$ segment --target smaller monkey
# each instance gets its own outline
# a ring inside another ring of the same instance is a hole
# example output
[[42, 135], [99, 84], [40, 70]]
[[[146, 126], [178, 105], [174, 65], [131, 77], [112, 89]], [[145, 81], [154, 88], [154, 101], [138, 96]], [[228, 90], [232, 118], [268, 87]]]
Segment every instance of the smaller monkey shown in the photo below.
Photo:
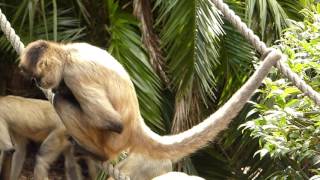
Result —
[[[34, 171], [35, 180], [43, 180], [48, 179], [48, 171], [49, 167], [63, 151], [65, 158], [65, 164], [67, 171], [68, 180], [81, 179], [80, 172], [76, 166], [76, 162], [71, 151], [70, 143], [67, 139], [66, 130], [52, 106], [48, 101], [12, 96], [0, 96], [0, 139], [1, 161], [3, 161], [1, 174], [3, 179], [17, 180], [18, 179], [22, 169], [26, 154], [26, 147], [29, 140], [42, 143], [36, 158], [36, 163]], [[7, 161], [11, 153], [12, 155], [12, 161]]]
[[[119, 169], [121, 173], [122, 173], [127, 176], [129, 176], [131, 180], [150, 180], [155, 177], [159, 176], [168, 172], [172, 171], [172, 164], [171, 160], [167, 159], [153, 159], [144, 155], [135, 153], [131, 153], [128, 157], [115, 166], [115, 168]], [[111, 176], [108, 180], [114, 180]]]

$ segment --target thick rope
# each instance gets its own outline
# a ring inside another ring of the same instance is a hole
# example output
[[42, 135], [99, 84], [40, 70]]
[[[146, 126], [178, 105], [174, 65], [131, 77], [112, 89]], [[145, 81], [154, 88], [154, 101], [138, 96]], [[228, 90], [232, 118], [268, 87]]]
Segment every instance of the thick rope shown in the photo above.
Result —
[[104, 171], [110, 176], [114, 178], [116, 180], [130, 180], [130, 177], [127, 176], [122, 173], [115, 167], [110, 163], [106, 162], [104, 162], [104, 164], [103, 162], [101, 166], [100, 164], [100, 168]]
[[14, 48], [18, 54], [19, 56], [24, 48], [24, 44], [21, 41], [19, 37], [15, 32], [15, 31], [11, 26], [11, 25], [4, 14], [2, 12], [0, 8], [0, 25], [2, 30], [11, 44]]
[[[18, 55], [21, 55], [21, 53], [23, 50], [25, 46], [24, 45], [20, 39], [20, 37], [16, 34], [14, 29], [12, 28], [10, 23], [7, 19], [5, 15], [2, 12], [0, 8], [0, 25], [1, 29], [4, 33], [11, 44], [14, 48]], [[53, 95], [51, 91], [40, 88], [43, 92], [47, 98], [51, 103], [53, 96]]]
[[[264, 54], [266, 52], [267, 48], [266, 44], [260, 40], [260, 38], [256, 35], [253, 32], [245, 23], [241, 21], [240, 17], [235, 14], [233, 10], [231, 10], [227, 4], [226, 4], [221, 0], [211, 0], [216, 6], [223, 14], [224, 15], [226, 20], [227, 20], [235, 27], [236, 27], [239, 32], [255, 47], [260, 54]], [[304, 81], [286, 65], [283, 62], [279, 61], [276, 64], [276, 66], [280, 71], [285, 76], [297, 87], [306, 95], [310, 97], [317, 105], [320, 105], [320, 94], [314, 90]]]

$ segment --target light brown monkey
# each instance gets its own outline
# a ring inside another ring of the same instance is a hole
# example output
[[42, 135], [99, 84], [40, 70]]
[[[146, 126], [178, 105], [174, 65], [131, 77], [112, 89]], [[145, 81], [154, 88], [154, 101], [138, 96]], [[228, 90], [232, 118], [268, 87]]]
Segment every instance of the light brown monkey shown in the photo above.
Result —
[[[120, 172], [127, 176], [129, 176], [131, 180], [150, 180], [155, 177], [162, 175], [171, 171], [172, 171], [172, 163], [170, 160], [166, 159], [167, 160], [159, 159], [153, 159], [149, 157], [147, 157], [141, 154], [140, 154], [133, 153], [129, 154], [127, 158], [121, 161], [114, 167], [120, 170]], [[108, 180], [114, 180], [111, 176]]]
[[223, 106], [218, 111], [196, 126], [186, 131], [176, 135], [166, 136], [160, 136], [149, 129], [144, 122], [141, 116], [137, 97], [133, 84], [128, 74], [122, 66], [109, 54], [106, 51], [94, 46], [84, 43], [77, 43], [63, 44], [39, 40], [29, 44], [22, 53], [19, 66], [25, 74], [37, 80], [40, 87], [47, 89], [53, 89], [56, 93], [54, 100], [54, 105], [57, 112], [71, 135], [82, 147], [102, 160], [114, 159], [121, 151], [129, 149], [132, 152], [141, 153], [155, 159], [166, 159], [177, 160], [191, 153], [204, 146], [216, 136], [221, 131], [226, 128], [230, 122], [236, 115], [251, 96], [275, 61], [264, 61], [258, 70], [264, 74], [255, 73], [243, 87]]
[[37, 142], [42, 142], [37, 157], [34, 172], [35, 179], [40, 180], [44, 180], [48, 178], [48, 170], [51, 163], [53, 163], [61, 152], [63, 152], [65, 156], [66, 175], [69, 180], [77, 179], [81, 178], [80, 173], [76, 166], [76, 162], [71, 151], [70, 144], [66, 135], [66, 130], [51, 104], [47, 101], [20, 97], [16, 96], [0, 96], [0, 150], [2, 150], [2, 158], [7, 158], [9, 157], [4, 157], [7, 152], [14, 150], [11, 161], [11, 165], [2, 164], [0, 165], [7, 169], [1, 172], [3, 179], [17, 180], [18, 179], [22, 169], [26, 154], [26, 146], [29, 140]]

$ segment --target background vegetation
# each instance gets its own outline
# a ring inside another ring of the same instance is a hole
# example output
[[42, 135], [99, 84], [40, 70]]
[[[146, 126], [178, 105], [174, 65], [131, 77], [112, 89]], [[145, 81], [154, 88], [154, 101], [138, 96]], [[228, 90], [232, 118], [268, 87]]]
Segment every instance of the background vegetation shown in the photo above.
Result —
[[[142, 114], [149, 126], [160, 134], [177, 133], [193, 126], [213, 112], [235, 92], [251, 74], [258, 61], [258, 54], [221, 15], [210, 0], [86, 0], [67, 0], [63, 1], [51, 0], [0, 0], [1, 8], [25, 43], [38, 39], [45, 39], [57, 41], [84, 41], [106, 49], [119, 60], [129, 72], [137, 90]], [[278, 73], [274, 71], [252, 100], [224, 133], [207, 147], [178, 163], [176, 169], [192, 174], [197, 174], [207, 179], [286, 179], [290, 178], [307, 179], [318, 174], [319, 150], [318, 140], [319, 128], [318, 108]], [[319, 6], [315, 0], [224, 0], [268, 45], [275, 45], [288, 55], [288, 64], [316, 89], [319, 89], [318, 63], [320, 55], [319, 22]], [[15, 64], [17, 55], [2, 35], [0, 41], [0, 93], [42, 98], [41, 93], [19, 75]]]

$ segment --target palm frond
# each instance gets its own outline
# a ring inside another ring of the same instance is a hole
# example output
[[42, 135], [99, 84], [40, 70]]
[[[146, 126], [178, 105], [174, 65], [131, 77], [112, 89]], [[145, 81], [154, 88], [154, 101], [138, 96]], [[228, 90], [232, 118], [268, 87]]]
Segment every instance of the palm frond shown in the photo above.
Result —
[[[268, 44], [271, 44], [275, 40], [279, 38], [281, 33], [283, 29], [289, 26], [289, 22], [287, 20], [288, 16], [284, 9], [281, 5], [278, 0], [246, 0], [246, 18], [249, 26], [261, 37], [263, 41], [267, 41]], [[286, 1], [288, 6], [294, 3], [288, 4], [289, 1]]]
[[[282, 1], [278, 1], [278, 2], [284, 10], [290, 19], [297, 21], [299, 21], [303, 20], [303, 17], [301, 13], [300, 15], [300, 11], [308, 5], [306, 5], [302, 2], [305, 1], [305, 0], [301, 1], [302, 0], [293, 0], [295, 1], [289, 0], [280, 0]], [[307, 1], [311, 2], [310, 0], [306, 0]]]
[[163, 53], [160, 47], [159, 39], [158, 35], [154, 33], [153, 24], [153, 18], [151, 6], [151, 2], [147, 0], [148, 1], [142, 0], [134, 0], [133, 3], [133, 10], [134, 8], [133, 14], [139, 19], [140, 23], [140, 27], [142, 34], [142, 39], [145, 46], [148, 51], [150, 58], [151, 64], [154, 69], [159, 75], [164, 82], [165, 86], [169, 88], [169, 80], [165, 71]]
[[[203, 119], [203, 111], [208, 108], [207, 104], [215, 98], [214, 89], [216, 85], [216, 79], [213, 71], [219, 64], [219, 36], [223, 35], [222, 22], [217, 11], [209, 0], [202, 1], [198, 0], [181, 1], [171, 0], [156, 0], [154, 7], [158, 15], [156, 23], [159, 28], [161, 44], [166, 54], [166, 61], [175, 99], [175, 105], [171, 132], [176, 133], [188, 129], [198, 123]], [[179, 165], [181, 170], [185, 170], [189, 173], [196, 174], [191, 161], [185, 161]]]
[[117, 2], [113, 0], [107, 0], [107, 7], [109, 15], [110, 24], [107, 29], [111, 36], [109, 50], [112, 55], [127, 69], [136, 88], [141, 109], [142, 114], [146, 121], [151, 127], [159, 132], [165, 132], [165, 126], [163, 123], [161, 113], [161, 104], [162, 106], [160, 91], [161, 83], [159, 78], [156, 74], [148, 61], [148, 57], [141, 41], [141, 36], [138, 30], [138, 21], [134, 17], [134, 16], [121, 10]]
[[222, 105], [223, 103], [227, 101], [236, 90], [240, 88], [243, 83], [247, 80], [253, 69], [253, 65], [255, 57], [254, 49], [235, 29], [232, 25], [227, 22], [223, 25], [226, 35], [222, 38], [221, 43], [221, 49], [220, 53], [221, 55], [220, 59], [221, 65], [215, 70], [215, 74], [217, 78], [217, 95], [219, 99], [218, 106]]
[[[80, 27], [80, 21], [76, 18], [72, 16], [72, 9], [68, 8], [54, 8], [53, 5], [54, 1], [49, 1], [47, 2], [41, 1], [37, 3], [33, 1], [24, 0], [22, 3], [16, 6], [14, 5], [6, 8], [7, 16], [9, 20], [12, 19], [12, 26], [16, 29], [17, 33], [21, 38], [23, 43], [27, 43], [36, 39], [42, 39], [62, 41], [66, 41], [75, 40], [79, 39], [84, 36], [85, 27]], [[1, 49], [8, 53], [14, 53], [12, 47], [3, 35], [0, 39], [0, 49]]]
[[[222, 22], [218, 13], [210, 1], [205, 1], [191, 0], [189, 1], [159, 0], [155, 2], [155, 8], [158, 12], [157, 25], [161, 24], [160, 37], [163, 49], [167, 52], [166, 60], [173, 88], [176, 93], [175, 111], [174, 120], [174, 128], [182, 130], [199, 122], [200, 118], [191, 118], [194, 117], [199, 117], [199, 110], [202, 102], [204, 104], [208, 102], [208, 96], [213, 100], [214, 94], [213, 89], [216, 83], [214, 75], [212, 71], [219, 63], [218, 59], [219, 57], [218, 48], [219, 41], [218, 36], [222, 35], [223, 31], [221, 25]], [[184, 124], [188, 125], [184, 127], [177, 127]]]
[[221, 25], [222, 22], [218, 14], [216, 9], [214, 9], [210, 1], [201, 1], [193, 0], [184, 2], [171, 0], [158, 0], [155, 7], [160, 10], [156, 24], [162, 24], [163, 29], [160, 33], [162, 45], [167, 52], [167, 60], [170, 74], [171, 73], [173, 84], [181, 96], [190, 90], [196, 80], [199, 82], [200, 89], [200, 93], [204, 98], [206, 93], [207, 93], [213, 96], [212, 87], [215, 83], [214, 76], [212, 72], [213, 67], [217, 66], [219, 62], [218, 59], [219, 55], [217, 50], [218, 44], [218, 36], [222, 35], [223, 31]]
[[90, 15], [86, 8], [84, 2], [83, 4], [82, 0], [73, 0], [77, 2], [75, 3], [78, 7], [81, 13], [80, 13], [81, 15], [84, 19], [87, 24], [90, 24], [90, 20], [88, 19], [90, 19]]

